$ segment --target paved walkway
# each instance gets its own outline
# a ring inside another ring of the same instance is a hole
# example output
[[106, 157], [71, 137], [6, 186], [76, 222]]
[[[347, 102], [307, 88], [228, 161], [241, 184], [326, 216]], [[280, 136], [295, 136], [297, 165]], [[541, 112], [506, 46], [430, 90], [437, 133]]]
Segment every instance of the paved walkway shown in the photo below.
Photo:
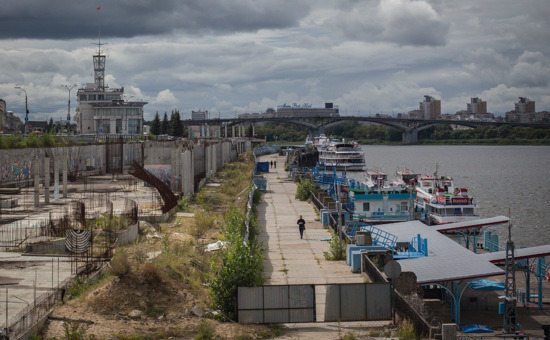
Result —
[[[260, 237], [266, 250], [266, 256], [264, 262], [264, 276], [268, 278], [265, 285], [304, 284], [311, 284], [320, 285], [316, 287], [317, 320], [322, 322], [324, 310], [324, 289], [323, 284], [340, 283], [362, 283], [366, 281], [361, 275], [352, 273], [350, 267], [346, 265], [344, 261], [326, 261], [322, 253], [329, 250], [329, 243], [320, 239], [332, 237], [329, 230], [323, 227], [317, 212], [312, 204], [295, 199], [297, 185], [288, 176], [284, 169], [285, 158], [277, 155], [261, 156], [260, 161], [277, 161], [277, 168], [272, 168], [266, 176], [268, 180], [267, 191], [263, 196], [263, 200], [258, 207], [259, 224], [265, 227]], [[366, 322], [334, 323], [324, 323], [319, 322], [311, 324], [286, 324], [288, 329], [285, 336], [280, 339], [336, 339], [348, 332], [352, 332], [357, 335], [367, 333], [367, 327], [372, 327], [373, 323]], [[297, 221], [301, 214], [306, 222], [304, 238], [300, 239]], [[386, 323], [377, 322], [374, 326], [381, 326]]]

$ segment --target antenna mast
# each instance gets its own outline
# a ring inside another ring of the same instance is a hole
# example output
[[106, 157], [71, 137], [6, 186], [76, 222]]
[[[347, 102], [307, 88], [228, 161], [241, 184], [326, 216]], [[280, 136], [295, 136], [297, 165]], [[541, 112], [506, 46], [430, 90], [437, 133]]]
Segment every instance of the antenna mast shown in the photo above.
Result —
[[100, 6], [97, 7], [99, 21], [98, 28], [98, 40], [97, 47], [98, 45], [98, 50], [97, 54], [93, 56], [94, 70], [94, 81], [100, 91], [105, 91], [105, 63], [106, 59], [105, 55], [102, 55], [101, 46], [101, 23]]
[[503, 333], [515, 333], [516, 329], [517, 315], [517, 302], [516, 291], [515, 268], [515, 253], [514, 255], [515, 246], [511, 236], [511, 229], [512, 225], [509, 221], [508, 230], [508, 238], [506, 246], [505, 278], [505, 302], [504, 300], [505, 309], [503, 317]]

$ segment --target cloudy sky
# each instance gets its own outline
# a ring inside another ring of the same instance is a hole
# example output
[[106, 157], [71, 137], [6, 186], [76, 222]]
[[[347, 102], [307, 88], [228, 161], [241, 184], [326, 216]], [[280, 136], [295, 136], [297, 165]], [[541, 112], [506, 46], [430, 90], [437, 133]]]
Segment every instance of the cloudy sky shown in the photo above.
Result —
[[[442, 100], [442, 113], [452, 113], [464, 109], [472, 96], [488, 101], [488, 111], [501, 114], [512, 109], [519, 95], [535, 101], [537, 111], [550, 110], [550, 2], [546, 0], [284, 0], [86, 0], [4, 0], [0, 13], [0, 98], [6, 100], [8, 109], [22, 116], [25, 104], [24, 92], [13, 88], [20, 85], [27, 90], [31, 120], [65, 117], [69, 92], [60, 85], [76, 83], [80, 86], [93, 81], [92, 55], [97, 51], [99, 29], [106, 61], [106, 83], [112, 88], [124, 86], [127, 97], [149, 101], [145, 108], [145, 119], [150, 120], [156, 111], [163, 113], [178, 109], [188, 119], [191, 110], [208, 109], [214, 117], [231, 117], [240, 113], [261, 112], [281, 104], [306, 103], [319, 107], [328, 101], [334, 102], [344, 115], [406, 112], [416, 108], [426, 94]], [[75, 89], [71, 93], [72, 116], [76, 105]]]

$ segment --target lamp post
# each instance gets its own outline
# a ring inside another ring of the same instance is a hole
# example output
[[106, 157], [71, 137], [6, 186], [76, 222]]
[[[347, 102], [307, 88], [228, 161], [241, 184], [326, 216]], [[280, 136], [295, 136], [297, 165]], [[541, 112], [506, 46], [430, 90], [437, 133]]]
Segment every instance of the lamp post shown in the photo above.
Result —
[[71, 90], [75, 88], [78, 85], [75, 83], [71, 85], [60, 85], [63, 87], [67, 89], [68, 91], [68, 108], [66, 128], [67, 128], [67, 135], [69, 134], [70, 122], [70, 94]]
[[26, 113], [25, 118], [25, 123], [24, 130], [25, 134], [28, 133], [28, 116], [29, 112], [28, 107], [28, 98], [26, 90], [19, 86], [17, 86], [14, 88], [21, 90], [25, 93]]

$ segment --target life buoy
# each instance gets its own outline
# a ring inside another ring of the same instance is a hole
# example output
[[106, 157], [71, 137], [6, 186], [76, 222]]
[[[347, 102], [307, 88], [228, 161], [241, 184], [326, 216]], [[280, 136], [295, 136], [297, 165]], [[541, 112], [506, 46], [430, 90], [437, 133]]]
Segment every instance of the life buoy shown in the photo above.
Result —
[[534, 269], [535, 265], [534, 261], [531, 266], [531, 272], [534, 273], [535, 273]]
[[546, 280], [549, 281], [550, 281], [550, 270], [547, 271]]

